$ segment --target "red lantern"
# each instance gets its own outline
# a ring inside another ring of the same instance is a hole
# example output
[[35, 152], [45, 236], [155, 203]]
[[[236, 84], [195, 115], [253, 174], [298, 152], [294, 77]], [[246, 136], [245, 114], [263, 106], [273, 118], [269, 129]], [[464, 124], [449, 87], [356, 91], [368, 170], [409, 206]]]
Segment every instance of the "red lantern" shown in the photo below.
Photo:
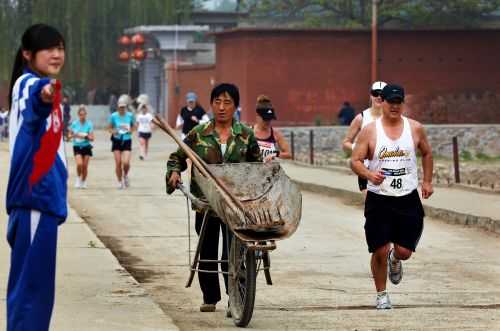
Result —
[[119, 60], [124, 62], [129, 61], [130, 57], [129, 53], [126, 51], [121, 51], [119, 54]]
[[133, 51], [132, 56], [135, 60], [140, 61], [144, 60], [146, 56], [146, 54], [144, 50], [140, 48], [135, 48]]
[[127, 46], [130, 45], [131, 41], [130, 37], [126, 36], [128, 35], [124, 35], [119, 38], [118, 43], [123, 46]]
[[139, 33], [138, 33], [134, 35], [131, 40], [133, 44], [138, 45], [143, 45], [145, 43], [145, 39], [143, 35]]

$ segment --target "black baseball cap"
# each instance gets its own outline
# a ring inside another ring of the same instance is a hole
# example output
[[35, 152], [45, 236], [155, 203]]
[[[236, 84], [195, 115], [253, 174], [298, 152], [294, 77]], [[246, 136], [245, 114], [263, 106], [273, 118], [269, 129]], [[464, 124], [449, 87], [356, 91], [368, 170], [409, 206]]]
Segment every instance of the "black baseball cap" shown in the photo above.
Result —
[[257, 113], [261, 116], [263, 120], [268, 120], [277, 119], [276, 116], [274, 109], [275, 108], [269, 107], [266, 107], [262, 108], [258, 108], [256, 109]]
[[389, 102], [393, 101], [398, 100], [401, 102], [404, 102], [405, 95], [403, 87], [400, 86], [395, 84], [388, 84], [382, 89], [382, 93], [381, 95], [383, 100], [385, 100]]

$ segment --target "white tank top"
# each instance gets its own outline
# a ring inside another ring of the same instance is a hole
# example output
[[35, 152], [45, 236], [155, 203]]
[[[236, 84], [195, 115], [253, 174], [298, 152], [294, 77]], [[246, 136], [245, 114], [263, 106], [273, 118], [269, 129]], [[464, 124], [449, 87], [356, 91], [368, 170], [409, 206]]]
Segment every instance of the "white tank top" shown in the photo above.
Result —
[[371, 113], [371, 108], [368, 108], [362, 112], [362, 121], [361, 128], [365, 128], [364, 127], [369, 124], [375, 120]]
[[391, 196], [403, 196], [409, 194], [418, 187], [418, 179], [417, 166], [414, 142], [412, 137], [410, 124], [407, 118], [403, 116], [403, 131], [400, 137], [396, 140], [392, 140], [386, 135], [382, 125], [381, 119], [376, 119], [376, 145], [373, 157], [369, 162], [368, 170], [373, 171], [383, 171], [385, 178], [381, 185], [375, 185], [368, 180], [367, 190], [377, 194]]
[[[372, 116], [370, 107], [362, 112], [362, 118], [361, 129], [363, 128], [374, 121], [375, 121], [375, 118]], [[365, 159], [364, 162], [364, 164], [367, 168], [369, 165], [369, 160]]]

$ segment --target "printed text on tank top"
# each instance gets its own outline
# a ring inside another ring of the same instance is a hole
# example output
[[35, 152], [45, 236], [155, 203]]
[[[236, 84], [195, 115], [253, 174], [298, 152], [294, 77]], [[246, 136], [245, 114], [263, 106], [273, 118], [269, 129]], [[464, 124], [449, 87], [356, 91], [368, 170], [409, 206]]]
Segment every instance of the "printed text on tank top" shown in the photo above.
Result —
[[375, 185], [370, 182], [368, 184], [368, 190], [378, 194], [392, 196], [402, 196], [410, 193], [417, 188], [418, 184], [417, 165], [416, 160], [415, 147], [411, 131], [409, 120], [403, 116], [403, 128], [399, 137], [395, 139], [391, 139], [384, 130], [381, 119], [376, 120], [375, 124], [376, 128], [376, 144], [372, 159], [368, 166], [370, 171], [382, 171], [385, 176], [384, 181], [379, 185]]
[[277, 156], [279, 151], [272, 127], [270, 129], [271, 131], [269, 137], [262, 139], [256, 137], [256, 139], [260, 149], [262, 157], [264, 160], [267, 156], [272, 155]]

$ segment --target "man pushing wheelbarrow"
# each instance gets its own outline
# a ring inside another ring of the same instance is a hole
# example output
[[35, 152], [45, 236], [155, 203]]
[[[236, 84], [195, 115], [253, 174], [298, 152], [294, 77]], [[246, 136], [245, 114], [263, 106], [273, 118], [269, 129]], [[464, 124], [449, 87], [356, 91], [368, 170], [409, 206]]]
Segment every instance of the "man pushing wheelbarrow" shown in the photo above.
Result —
[[[199, 236], [198, 247], [187, 286], [190, 286], [195, 271], [198, 271], [198, 277], [203, 296], [203, 302], [199, 310], [203, 312], [213, 312], [221, 298], [218, 273], [223, 273], [226, 290], [231, 307], [227, 312], [227, 317], [232, 316], [236, 326], [247, 326], [252, 316], [255, 294], [256, 260], [262, 260], [267, 282], [271, 284], [268, 251], [276, 248], [274, 241], [290, 236], [297, 228], [301, 214], [301, 196], [299, 191], [289, 180], [277, 163], [263, 164], [258, 144], [253, 132], [250, 128], [233, 119], [233, 114], [239, 105], [239, 90], [234, 84], [220, 84], [212, 90], [210, 100], [214, 116], [211, 121], [197, 126], [189, 132], [183, 142], [174, 136], [170, 127], [159, 119], [154, 120], [164, 130], [174, 137], [180, 148], [169, 156], [166, 176], [168, 194], [179, 188], [192, 200], [196, 215], [195, 229]], [[193, 160], [193, 175], [189, 194], [183, 189], [180, 173], [187, 169], [187, 158]], [[219, 236], [221, 232], [223, 241], [222, 258], [218, 257]], [[217, 270], [220, 263], [222, 271]]]

